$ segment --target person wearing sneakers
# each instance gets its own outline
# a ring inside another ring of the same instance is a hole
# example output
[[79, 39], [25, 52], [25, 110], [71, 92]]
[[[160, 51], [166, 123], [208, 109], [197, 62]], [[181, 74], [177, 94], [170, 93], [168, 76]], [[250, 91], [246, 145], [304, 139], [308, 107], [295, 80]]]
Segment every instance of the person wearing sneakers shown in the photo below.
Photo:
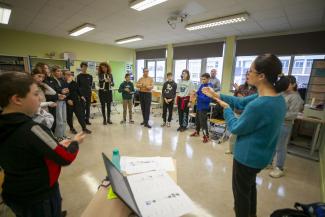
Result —
[[298, 112], [302, 111], [303, 107], [303, 101], [297, 91], [297, 87], [296, 78], [293, 76], [286, 76], [289, 80], [289, 86], [287, 90], [282, 94], [284, 97], [286, 102], [287, 110], [284, 123], [282, 124], [280, 133], [276, 149], [276, 163], [275, 168], [271, 171], [269, 175], [274, 178], [279, 178], [285, 175], [284, 170], [284, 166], [286, 158], [287, 148], [290, 139], [292, 128], [294, 121], [298, 114]]
[[121, 122], [121, 124], [127, 123], [126, 122], [127, 108], [129, 111], [129, 123], [133, 124], [134, 122], [132, 118], [132, 97], [135, 90], [134, 87], [133, 83], [130, 80], [130, 75], [131, 74], [127, 73], [125, 75], [125, 80], [124, 82], [120, 84], [118, 91], [118, 92], [122, 93], [123, 105], [123, 119]]
[[[163, 120], [163, 124], [161, 126], [163, 127], [167, 125], [167, 127], [170, 127], [170, 123], [172, 119], [173, 108], [174, 104], [174, 100], [176, 96], [177, 85], [173, 79], [173, 76], [171, 72], [170, 72], [168, 73], [167, 74], [167, 80], [163, 85], [162, 92], [163, 100], [164, 98], [163, 105], [163, 112], [162, 116]], [[168, 111], [168, 121], [166, 125], [167, 109]]]
[[201, 90], [205, 87], [213, 87], [211, 83], [209, 83], [210, 75], [211, 74], [205, 73], [201, 75], [201, 85], [196, 93], [197, 97], [197, 104], [196, 125], [196, 131], [190, 135], [190, 136], [194, 137], [199, 136], [200, 130], [201, 129], [202, 129], [203, 135], [203, 143], [204, 143], [208, 142], [209, 138], [207, 120], [207, 114], [210, 110], [209, 105], [211, 101], [211, 98], [205, 95]]
[[73, 134], [77, 134], [77, 132], [74, 127], [73, 124], [73, 113], [75, 114], [82, 129], [84, 133], [91, 134], [91, 130], [87, 129], [85, 120], [84, 115], [85, 115], [83, 111], [83, 103], [85, 99], [81, 94], [79, 90], [77, 82], [73, 80], [73, 72], [67, 71], [65, 72], [64, 73], [65, 81], [66, 81], [68, 85], [69, 93], [67, 96], [67, 121], [68, 125], [70, 128], [70, 132]]
[[178, 85], [177, 86], [177, 93], [178, 91], [177, 102], [179, 119], [179, 123], [180, 127], [176, 130], [182, 132], [186, 130], [188, 125], [189, 107], [190, 109], [191, 104], [190, 100], [190, 96], [194, 89], [195, 88], [193, 83], [190, 79], [190, 75], [189, 70], [185, 69], [182, 72], [182, 78]]

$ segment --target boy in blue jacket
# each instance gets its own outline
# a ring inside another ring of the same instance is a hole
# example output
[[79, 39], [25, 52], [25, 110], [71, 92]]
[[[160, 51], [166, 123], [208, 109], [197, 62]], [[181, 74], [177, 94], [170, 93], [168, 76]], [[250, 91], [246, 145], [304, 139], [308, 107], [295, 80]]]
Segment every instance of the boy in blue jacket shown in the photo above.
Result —
[[190, 135], [190, 136], [194, 137], [199, 136], [200, 130], [201, 129], [202, 129], [203, 135], [203, 142], [206, 143], [209, 141], [209, 137], [207, 119], [207, 114], [209, 111], [209, 105], [212, 99], [208, 97], [202, 92], [202, 88], [207, 87], [212, 87], [212, 83], [209, 83], [210, 75], [211, 74], [205, 73], [201, 75], [201, 85], [196, 93], [197, 99], [197, 103], [196, 124], [196, 131]]

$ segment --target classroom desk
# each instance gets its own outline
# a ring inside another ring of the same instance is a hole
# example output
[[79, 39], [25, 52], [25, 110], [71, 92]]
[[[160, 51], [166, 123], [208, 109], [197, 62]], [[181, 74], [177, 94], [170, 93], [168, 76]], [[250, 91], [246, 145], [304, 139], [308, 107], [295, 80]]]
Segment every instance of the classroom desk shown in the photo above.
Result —
[[[312, 138], [312, 143], [311, 143], [309, 152], [303, 151], [302, 149], [290, 148], [289, 146], [288, 151], [288, 152], [302, 157], [318, 161], [319, 160], [319, 156], [316, 153], [316, 152], [319, 148], [321, 139], [320, 137], [321, 137], [320, 133], [321, 129], [325, 122], [324, 120], [317, 119], [315, 118], [305, 117], [301, 114], [299, 114], [296, 119], [305, 122], [309, 122], [317, 125], [316, 129]], [[292, 140], [289, 142], [300, 147], [303, 146], [308, 147], [309, 145], [309, 143], [299, 143], [293, 140]]]
[[[131, 210], [119, 199], [108, 200], [107, 197], [107, 191], [108, 191], [106, 187], [100, 187], [82, 214], [81, 217], [128, 217], [131, 212]], [[168, 172], [168, 173], [175, 182], [177, 183], [177, 179], [176, 160], [174, 160], [175, 170], [176, 171]]]

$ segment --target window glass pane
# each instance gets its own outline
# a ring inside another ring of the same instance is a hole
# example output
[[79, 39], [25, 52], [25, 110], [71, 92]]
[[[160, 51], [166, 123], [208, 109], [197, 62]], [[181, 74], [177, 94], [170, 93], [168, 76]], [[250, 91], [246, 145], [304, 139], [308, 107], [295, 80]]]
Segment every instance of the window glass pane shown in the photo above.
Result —
[[279, 56], [279, 58], [281, 61], [283, 66], [282, 70], [285, 75], [288, 75], [289, 69], [290, 64], [291, 56]]
[[192, 82], [196, 84], [198, 84], [200, 82], [201, 66], [201, 59], [196, 59], [192, 60], [189, 60], [189, 65], [188, 69], [190, 73], [190, 77]]
[[299, 56], [295, 56], [294, 59], [293, 67], [291, 75], [295, 76], [297, 80], [298, 86], [300, 88], [308, 87], [307, 86], [308, 84], [311, 71], [312, 63], [313, 59], [324, 59], [325, 57], [325, 55], [303, 55]]
[[149, 75], [150, 77], [155, 78], [155, 61], [148, 61], [147, 63], [147, 67], [149, 71]]
[[236, 64], [234, 75], [234, 80], [233, 82], [238, 84], [239, 85], [244, 84], [245, 82], [246, 77], [246, 73], [249, 69], [252, 62], [255, 60], [256, 56], [237, 56], [236, 59]]
[[156, 64], [156, 77], [155, 82], [164, 82], [165, 68], [165, 61], [157, 61]]
[[186, 60], [175, 60], [174, 78], [174, 80], [178, 83], [181, 79], [181, 75], [183, 70], [186, 69]]
[[136, 80], [138, 80], [142, 77], [144, 65], [144, 60], [137, 60], [137, 76]]
[[206, 72], [209, 73], [210, 73], [212, 69], [216, 69], [217, 71], [217, 77], [221, 82], [222, 78], [223, 62], [223, 57], [213, 57], [211, 58], [207, 58]]

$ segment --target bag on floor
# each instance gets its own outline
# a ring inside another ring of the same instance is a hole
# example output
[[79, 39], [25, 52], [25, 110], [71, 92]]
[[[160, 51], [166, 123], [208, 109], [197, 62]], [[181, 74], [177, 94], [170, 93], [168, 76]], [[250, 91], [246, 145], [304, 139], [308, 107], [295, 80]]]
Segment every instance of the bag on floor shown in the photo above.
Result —
[[298, 209], [302, 209], [308, 216], [313, 217], [325, 217], [325, 203], [323, 203], [317, 202], [319, 203], [303, 204], [299, 203], [295, 203], [295, 208]]
[[270, 217], [310, 217], [310, 216], [305, 214], [303, 211], [295, 209], [291, 209], [287, 208], [285, 209], [280, 209], [276, 210], [272, 213]]

